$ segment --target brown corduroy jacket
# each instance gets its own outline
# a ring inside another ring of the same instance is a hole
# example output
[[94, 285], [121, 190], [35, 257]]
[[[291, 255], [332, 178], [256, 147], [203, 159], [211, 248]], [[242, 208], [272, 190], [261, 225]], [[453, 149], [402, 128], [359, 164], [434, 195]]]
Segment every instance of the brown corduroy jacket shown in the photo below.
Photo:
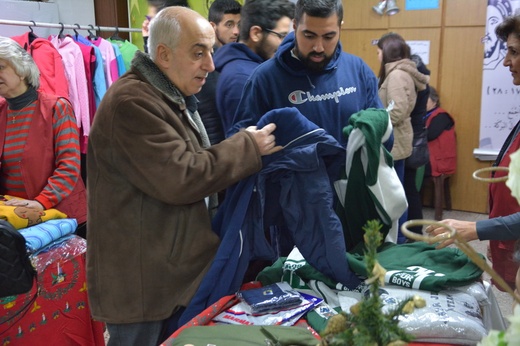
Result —
[[195, 124], [187, 113], [184, 98], [146, 56], [138, 54], [132, 64], [132, 68], [109, 88], [96, 114], [89, 138], [88, 165], [88, 205], [87, 274], [89, 301], [94, 319], [110, 323], [133, 323], [162, 320], [168, 317], [181, 306], [186, 306], [194, 294], [203, 276], [209, 267], [219, 245], [219, 239], [212, 231], [205, 198], [256, 172], [261, 169], [261, 157], [252, 136], [244, 130], [218, 144], [205, 149], [201, 148], [201, 137]]

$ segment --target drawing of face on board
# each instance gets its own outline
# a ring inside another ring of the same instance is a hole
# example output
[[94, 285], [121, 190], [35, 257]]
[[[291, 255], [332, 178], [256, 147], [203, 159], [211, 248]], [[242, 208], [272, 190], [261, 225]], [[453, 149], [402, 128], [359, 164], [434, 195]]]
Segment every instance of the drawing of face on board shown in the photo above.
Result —
[[503, 21], [505, 17], [512, 15], [512, 8], [509, 0], [488, 0], [486, 23], [486, 33], [481, 42], [484, 44], [484, 69], [489, 69], [493, 70], [499, 66], [503, 60], [506, 52], [506, 46], [504, 42], [500, 41], [495, 33], [495, 28]]

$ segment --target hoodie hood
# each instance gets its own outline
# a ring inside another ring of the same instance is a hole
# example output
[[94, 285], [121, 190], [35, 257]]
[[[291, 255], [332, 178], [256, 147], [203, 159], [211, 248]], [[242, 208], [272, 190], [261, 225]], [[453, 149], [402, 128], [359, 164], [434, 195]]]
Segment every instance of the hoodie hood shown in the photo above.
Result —
[[[295, 46], [296, 42], [295, 37], [295, 32], [293, 31], [287, 35], [282, 44], [278, 48], [275, 57], [276, 61], [286, 70], [295, 75], [301, 76], [302, 75], [312, 75], [314, 72], [309, 71], [301, 61], [291, 52]], [[338, 41], [338, 45], [329, 64], [325, 66], [324, 72], [327, 71], [336, 70], [340, 56], [342, 51], [342, 47], [341, 42]], [[319, 72], [321, 75], [323, 72]]]
[[397, 70], [401, 70], [406, 72], [410, 75], [414, 82], [416, 89], [419, 91], [425, 90], [429, 82], [430, 76], [424, 74], [418, 71], [417, 66], [415, 62], [409, 59], [404, 59], [390, 63], [385, 64], [386, 75], [388, 76], [392, 71]]
[[244, 60], [249, 62], [253, 61], [259, 64], [263, 62], [264, 60], [243, 43], [229, 43], [219, 48], [214, 55], [213, 60], [214, 58], [215, 69], [219, 72], [221, 72], [225, 65], [231, 62], [239, 60]]

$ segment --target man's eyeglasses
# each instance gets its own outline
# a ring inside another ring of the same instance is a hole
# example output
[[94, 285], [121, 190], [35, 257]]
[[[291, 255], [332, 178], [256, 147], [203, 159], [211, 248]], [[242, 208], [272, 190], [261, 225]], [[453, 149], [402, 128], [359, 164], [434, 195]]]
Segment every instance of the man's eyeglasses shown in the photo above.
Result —
[[269, 33], [271, 33], [275, 35], [282, 40], [289, 34], [285, 33], [284, 34], [268, 29], [264, 28], [263, 30], [264, 30]]

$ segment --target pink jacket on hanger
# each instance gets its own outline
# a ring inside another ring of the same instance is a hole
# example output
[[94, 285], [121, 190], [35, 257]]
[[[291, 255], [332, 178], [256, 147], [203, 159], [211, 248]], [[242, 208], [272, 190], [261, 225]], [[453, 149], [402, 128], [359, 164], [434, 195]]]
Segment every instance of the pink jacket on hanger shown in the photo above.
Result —
[[69, 100], [73, 107], [78, 127], [81, 129], [84, 136], [88, 136], [90, 129], [89, 99], [88, 96], [88, 87], [82, 53], [80, 48], [71, 37], [64, 37], [60, 38], [58, 34], [54, 36], [49, 36], [49, 40], [58, 51], [61, 56], [65, 70], [66, 75], [69, 82]]

